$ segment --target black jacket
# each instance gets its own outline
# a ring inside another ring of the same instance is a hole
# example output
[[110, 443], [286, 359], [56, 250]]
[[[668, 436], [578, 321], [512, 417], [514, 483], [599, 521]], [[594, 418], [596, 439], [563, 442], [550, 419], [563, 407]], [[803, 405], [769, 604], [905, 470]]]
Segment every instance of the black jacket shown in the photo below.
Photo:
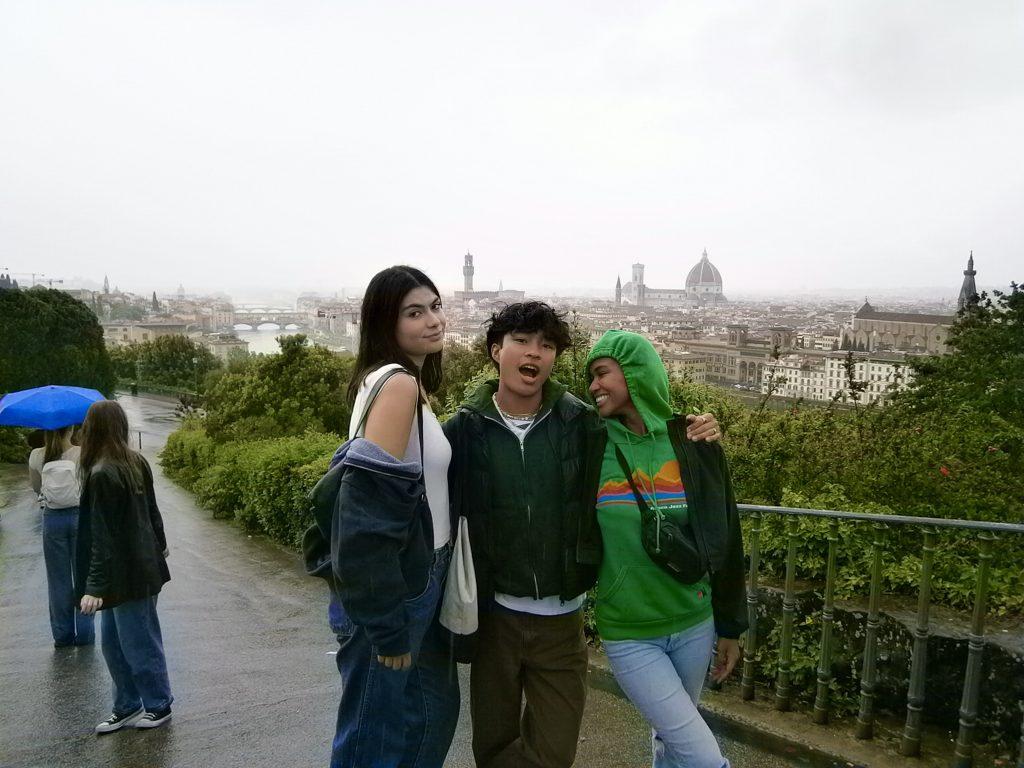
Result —
[[[716, 631], [722, 637], [737, 638], [746, 630], [748, 623], [746, 603], [744, 555], [740, 523], [730, 475], [722, 447], [718, 443], [694, 442], [685, 437], [685, 418], [678, 416], [669, 422], [669, 436], [680, 467], [687, 498], [688, 518], [710, 577], [712, 601]], [[589, 507], [587, 517], [581, 522], [580, 557], [599, 567], [602, 548], [601, 535], [594, 507]], [[595, 445], [590, 446], [589, 455], [603, 457], [608, 433], [602, 429], [602, 435]], [[596, 497], [599, 481], [597, 477], [591, 490]]]
[[519, 596], [543, 597], [557, 594], [567, 601], [588, 590], [596, 582], [597, 568], [578, 557], [580, 522], [593, 514], [601, 456], [594, 467], [588, 466], [587, 447], [603, 430], [595, 412], [553, 380], [546, 383], [541, 413], [522, 445], [498, 414], [491, 399], [497, 385], [492, 381], [482, 386], [443, 427], [452, 447], [449, 486], [454, 519], [463, 514], [467, 518], [481, 605], [485, 609], [496, 591]]
[[167, 544], [162, 519], [155, 497], [152, 470], [140, 455], [141, 485], [127, 468], [102, 461], [93, 468], [82, 489], [78, 526], [76, 573], [77, 597], [87, 594], [103, 599], [102, 610], [127, 602], [156, 595], [171, 577], [164, 554]]

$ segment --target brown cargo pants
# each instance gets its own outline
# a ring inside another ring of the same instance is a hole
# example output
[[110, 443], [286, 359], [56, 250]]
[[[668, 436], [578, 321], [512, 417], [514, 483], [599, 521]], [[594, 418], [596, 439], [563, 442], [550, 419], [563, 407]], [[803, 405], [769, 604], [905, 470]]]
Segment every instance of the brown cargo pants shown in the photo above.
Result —
[[481, 613], [478, 647], [471, 669], [471, 709], [474, 757], [479, 768], [568, 768], [574, 761], [585, 703], [588, 654], [584, 637], [582, 610], [556, 616], [542, 616], [516, 612], [498, 608]]

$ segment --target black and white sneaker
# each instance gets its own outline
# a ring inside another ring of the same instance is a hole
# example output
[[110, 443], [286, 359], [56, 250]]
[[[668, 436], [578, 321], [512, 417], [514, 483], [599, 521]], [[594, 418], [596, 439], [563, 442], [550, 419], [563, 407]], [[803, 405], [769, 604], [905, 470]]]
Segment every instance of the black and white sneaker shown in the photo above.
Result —
[[95, 733], [100, 734], [111, 733], [132, 725], [138, 721], [145, 713], [144, 708], [140, 706], [138, 710], [128, 714], [121, 715], [114, 713], [110, 715], [107, 719], [95, 726]]
[[154, 711], [146, 711], [139, 720], [134, 723], [134, 727], [142, 729], [155, 728], [162, 725], [171, 719], [171, 709], [169, 706], [160, 710]]

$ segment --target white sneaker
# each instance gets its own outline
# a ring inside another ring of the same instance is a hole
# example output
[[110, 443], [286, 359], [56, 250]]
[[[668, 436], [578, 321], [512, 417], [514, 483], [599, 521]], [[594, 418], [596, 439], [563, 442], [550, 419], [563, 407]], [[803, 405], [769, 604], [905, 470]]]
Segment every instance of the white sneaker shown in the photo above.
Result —
[[141, 705], [137, 711], [124, 715], [112, 714], [105, 720], [95, 726], [95, 733], [100, 734], [110, 733], [132, 725], [145, 715], [145, 710]]

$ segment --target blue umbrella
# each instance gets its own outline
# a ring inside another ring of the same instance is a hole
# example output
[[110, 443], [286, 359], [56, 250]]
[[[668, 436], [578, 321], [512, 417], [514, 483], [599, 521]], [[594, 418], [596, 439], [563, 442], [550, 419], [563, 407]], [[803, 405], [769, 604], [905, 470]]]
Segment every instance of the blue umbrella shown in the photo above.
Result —
[[82, 423], [88, 409], [93, 402], [105, 399], [101, 393], [92, 389], [67, 386], [51, 385], [7, 394], [0, 401], [0, 426], [16, 426], [52, 430]]

